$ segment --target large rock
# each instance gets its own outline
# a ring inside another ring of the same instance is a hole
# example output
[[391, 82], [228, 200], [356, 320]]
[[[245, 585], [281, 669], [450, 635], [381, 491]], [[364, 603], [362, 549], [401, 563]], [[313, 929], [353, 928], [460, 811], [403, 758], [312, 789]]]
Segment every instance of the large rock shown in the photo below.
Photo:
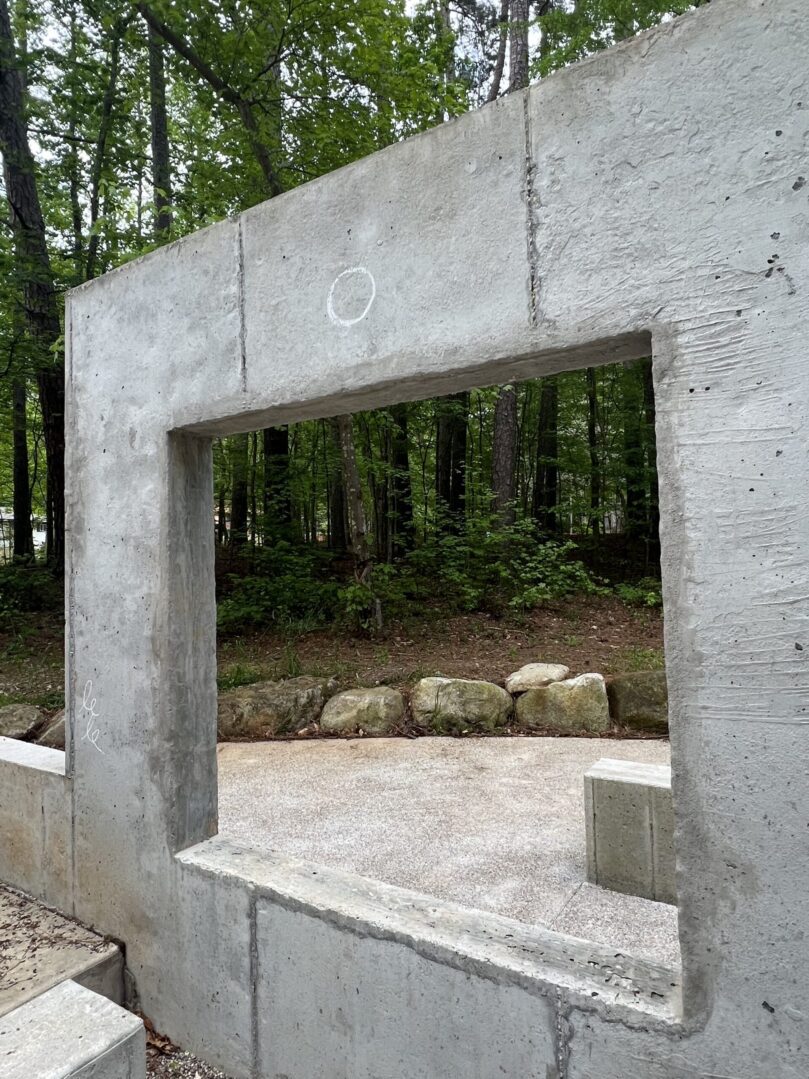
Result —
[[420, 680], [412, 691], [411, 708], [414, 720], [421, 725], [430, 728], [437, 733], [460, 733], [466, 731], [491, 731], [506, 724], [512, 711], [512, 699], [506, 691], [495, 684], [483, 681], [431, 677]]
[[668, 730], [668, 701], [667, 684], [665, 671], [648, 671], [625, 674], [615, 677], [607, 686], [610, 710], [612, 719], [615, 724], [640, 730], [664, 733]]
[[545, 687], [530, 689], [516, 699], [516, 713], [519, 724], [530, 729], [535, 729], [564, 732], [584, 731], [598, 733], [606, 731], [611, 724], [605, 682], [601, 674], [587, 673], [575, 678], [553, 683]]
[[319, 724], [322, 731], [330, 733], [362, 733], [376, 736], [389, 734], [400, 724], [404, 717], [405, 706], [402, 694], [386, 686], [369, 688], [359, 688], [341, 692], [332, 697], [324, 707]]
[[569, 678], [571, 672], [567, 666], [560, 664], [538, 663], [529, 663], [510, 675], [506, 678], [505, 687], [508, 692], [513, 694], [522, 693], [533, 688], [540, 688], [555, 682], [561, 681]]
[[44, 730], [37, 739], [37, 744], [55, 749], [65, 750], [65, 713], [64, 708], [48, 721]]
[[219, 697], [218, 716], [218, 733], [221, 740], [236, 738], [269, 738], [277, 735], [294, 733], [313, 723], [319, 718], [325, 703], [336, 692], [337, 684], [331, 679], [301, 676], [278, 682], [262, 682], [225, 692]]
[[44, 722], [44, 716], [40, 709], [30, 704], [18, 703], [20, 704], [11, 704], [0, 707], [0, 736], [19, 739], [26, 739], [31, 737]]

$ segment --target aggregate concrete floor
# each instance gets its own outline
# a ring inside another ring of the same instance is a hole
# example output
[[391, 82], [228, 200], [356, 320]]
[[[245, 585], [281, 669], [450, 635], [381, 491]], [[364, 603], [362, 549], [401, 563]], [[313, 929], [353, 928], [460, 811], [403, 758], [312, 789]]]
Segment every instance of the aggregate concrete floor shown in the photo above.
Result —
[[595, 739], [513, 738], [463, 739], [423, 738], [336, 740], [227, 744], [219, 747], [220, 832], [257, 847], [268, 848], [476, 908], [536, 923], [670, 965], [678, 963], [677, 908], [604, 890], [586, 882], [582, 775], [600, 757], [668, 764], [669, 744], [661, 741], [622, 741]]
[[72, 979], [116, 1001], [121, 1000], [122, 958], [117, 946], [78, 923], [59, 914], [26, 895], [0, 886], [0, 1017], [65, 980]]

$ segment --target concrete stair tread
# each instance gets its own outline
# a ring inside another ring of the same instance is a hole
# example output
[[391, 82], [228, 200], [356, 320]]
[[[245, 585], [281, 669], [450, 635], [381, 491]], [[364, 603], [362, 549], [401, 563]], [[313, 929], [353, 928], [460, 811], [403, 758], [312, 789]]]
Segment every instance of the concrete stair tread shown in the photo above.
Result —
[[69, 978], [119, 1004], [122, 996], [122, 956], [118, 946], [76, 922], [50, 909], [26, 895], [0, 886], [0, 1017]]

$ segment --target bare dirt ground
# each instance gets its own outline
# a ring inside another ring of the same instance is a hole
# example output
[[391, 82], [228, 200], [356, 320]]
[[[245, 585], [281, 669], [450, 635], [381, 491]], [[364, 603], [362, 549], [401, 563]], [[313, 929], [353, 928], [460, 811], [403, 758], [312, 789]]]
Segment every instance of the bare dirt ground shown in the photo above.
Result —
[[[259, 680], [273, 680], [303, 674], [335, 676], [342, 686], [385, 684], [404, 689], [422, 677], [438, 674], [500, 682], [524, 663], [540, 661], [565, 663], [575, 674], [593, 670], [608, 675], [634, 670], [661, 668], [663, 661], [663, 619], [660, 610], [629, 606], [616, 597], [585, 597], [545, 606], [520, 617], [497, 618], [484, 613], [445, 615], [435, 609], [401, 623], [392, 623], [381, 636], [373, 638], [350, 634], [339, 627], [293, 636], [274, 630], [220, 640], [218, 650], [219, 679], [223, 687]], [[64, 665], [64, 637], [62, 620], [58, 615], [37, 614], [20, 617], [13, 633], [0, 634], [0, 704], [24, 700], [54, 712], [63, 705]]]

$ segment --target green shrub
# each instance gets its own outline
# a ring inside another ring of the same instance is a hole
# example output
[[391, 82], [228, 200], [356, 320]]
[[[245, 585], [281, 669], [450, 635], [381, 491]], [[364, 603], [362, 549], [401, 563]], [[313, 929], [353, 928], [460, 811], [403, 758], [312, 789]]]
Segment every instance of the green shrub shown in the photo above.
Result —
[[633, 606], [662, 607], [662, 586], [660, 581], [654, 578], [645, 578], [634, 584], [623, 583], [616, 586], [615, 593], [626, 603]]

